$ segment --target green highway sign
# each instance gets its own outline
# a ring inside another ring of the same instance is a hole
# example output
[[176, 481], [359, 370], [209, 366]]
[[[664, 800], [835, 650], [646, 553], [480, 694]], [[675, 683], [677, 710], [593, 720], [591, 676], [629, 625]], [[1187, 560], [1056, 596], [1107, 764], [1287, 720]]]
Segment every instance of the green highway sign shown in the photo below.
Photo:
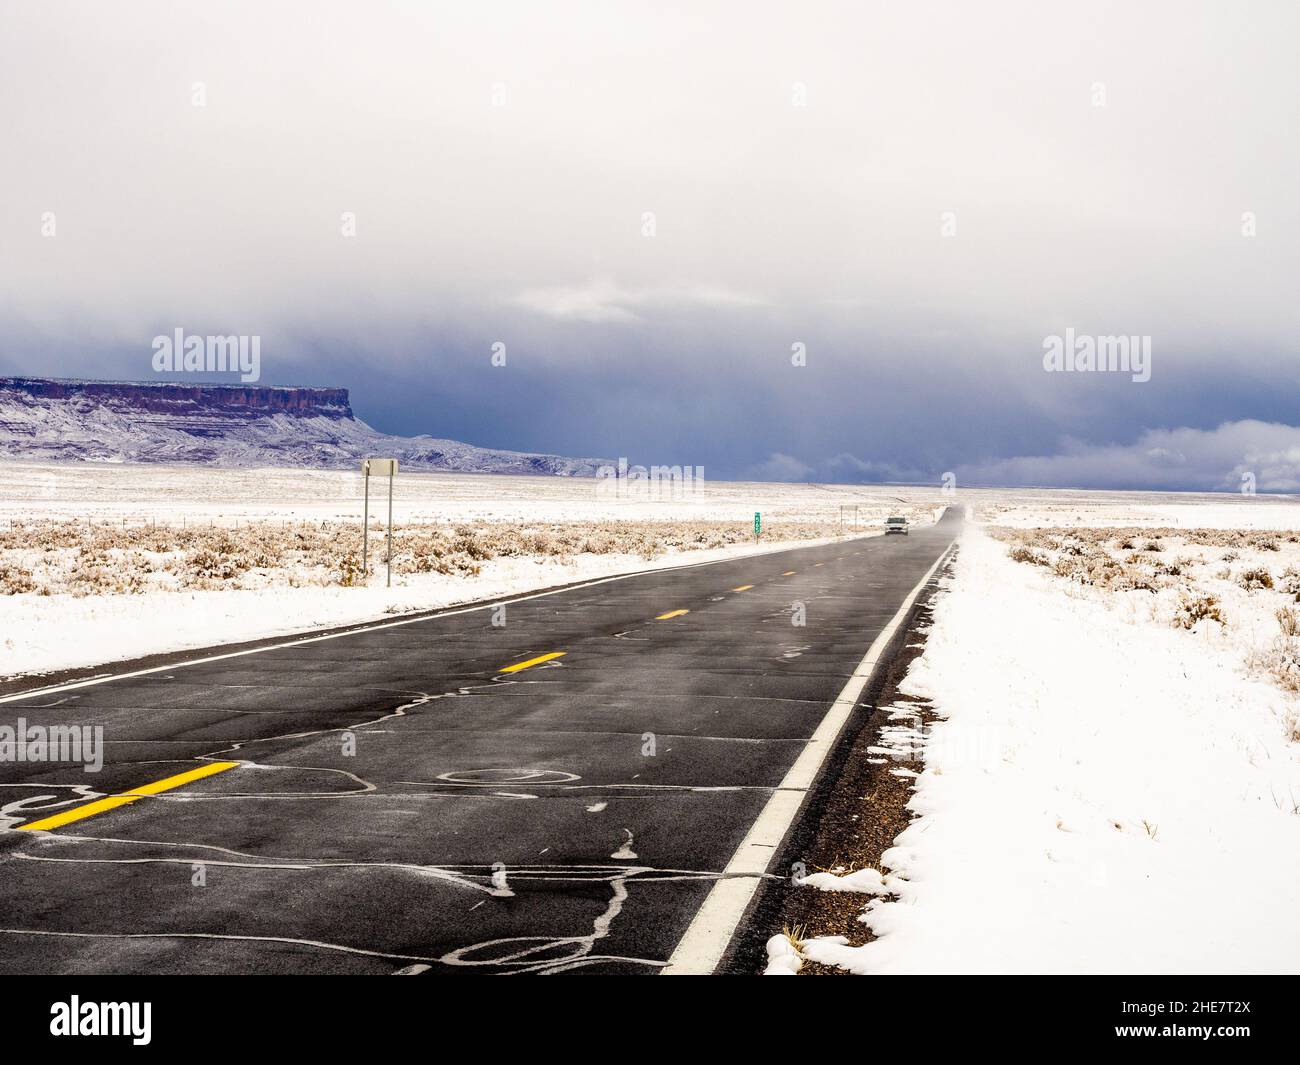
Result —
[[755, 512], [753, 521], [754, 531], [756, 537], [761, 534], [761, 512]]

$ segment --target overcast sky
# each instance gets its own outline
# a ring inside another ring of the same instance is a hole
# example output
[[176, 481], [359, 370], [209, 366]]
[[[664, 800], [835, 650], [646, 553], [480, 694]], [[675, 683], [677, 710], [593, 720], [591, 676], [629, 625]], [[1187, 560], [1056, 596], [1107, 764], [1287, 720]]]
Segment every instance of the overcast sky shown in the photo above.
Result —
[[[1290, 2], [701, 4], [559, 3], [5, 3], [0, 5], [0, 373], [150, 379], [153, 336], [174, 331], [262, 336], [262, 383], [347, 386], [357, 415], [384, 431], [436, 434], [487, 446], [704, 466], [709, 477], [928, 482], [951, 470], [964, 482], [1235, 489], [1250, 471], [1262, 492], [1300, 489], [1300, 301], [1296, 299], [1300, 7]], [[1044, 338], [1075, 333], [1151, 337], [1151, 377], [1044, 371]], [[490, 365], [493, 343], [506, 344], [506, 366]], [[344, 212], [355, 215], [355, 237], [341, 233]]]

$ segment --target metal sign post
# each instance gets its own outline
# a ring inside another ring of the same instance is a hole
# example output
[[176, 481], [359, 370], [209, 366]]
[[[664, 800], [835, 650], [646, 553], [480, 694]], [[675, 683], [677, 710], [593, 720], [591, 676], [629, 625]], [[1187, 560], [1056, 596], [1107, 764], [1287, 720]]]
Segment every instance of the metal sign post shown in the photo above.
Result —
[[369, 460], [363, 460], [362, 467], [364, 486], [363, 533], [363, 575], [368, 575], [368, 507], [369, 485]]
[[387, 474], [389, 481], [387, 547], [386, 555], [387, 571], [387, 586], [391, 588], [391, 558], [393, 538], [392, 529], [392, 511], [394, 478], [398, 468], [398, 460], [394, 458], [369, 458], [362, 461], [362, 471], [365, 483], [365, 498], [363, 514], [363, 574], [368, 575], [368, 516], [369, 480], [372, 475], [381, 476]]
[[386, 557], [386, 586], [391, 588], [391, 558], [393, 546], [393, 526], [392, 515], [393, 493], [393, 483], [397, 462], [393, 459], [389, 471], [388, 527], [388, 533]]

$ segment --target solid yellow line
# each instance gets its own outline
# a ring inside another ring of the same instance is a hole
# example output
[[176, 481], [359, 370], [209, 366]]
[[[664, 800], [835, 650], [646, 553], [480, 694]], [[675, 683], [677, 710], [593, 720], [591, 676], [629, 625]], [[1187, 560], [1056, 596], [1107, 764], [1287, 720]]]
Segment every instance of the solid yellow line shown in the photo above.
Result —
[[91, 802], [43, 819], [18, 826], [22, 830], [51, 830], [136, 801], [140, 798], [173, 789], [203, 778], [237, 767], [240, 762], [210, 762], [195, 769], [144, 785], [130, 791]]
[[751, 583], [746, 585], [741, 586], [731, 589], [735, 592], [742, 592], [750, 589], [754, 587]]
[[782, 574], [782, 576], [788, 576], [793, 575], [797, 572], [795, 571], [787, 571]]
[[542, 663], [564, 656], [567, 652], [552, 652], [505, 667], [500, 670], [501, 673], [513, 673], [530, 667], [534, 665]]
[[670, 611], [657, 616], [655, 620], [664, 620], [674, 618], [689, 613], [689, 609], [677, 609], [679, 610]]

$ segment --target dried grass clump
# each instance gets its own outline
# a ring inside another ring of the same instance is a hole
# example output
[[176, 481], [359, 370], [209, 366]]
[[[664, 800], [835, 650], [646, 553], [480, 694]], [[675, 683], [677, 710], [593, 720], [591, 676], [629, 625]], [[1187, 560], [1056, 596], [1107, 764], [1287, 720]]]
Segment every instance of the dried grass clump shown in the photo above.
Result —
[[354, 553], [347, 553], [339, 560], [339, 568], [338, 583], [345, 587], [352, 587], [364, 583], [364, 579], [361, 561]]
[[0, 594], [7, 595], [23, 594], [35, 590], [37, 586], [30, 570], [16, 565], [0, 563]]
[[187, 570], [200, 581], [224, 581], [233, 580], [250, 567], [247, 560], [234, 552], [233, 546], [228, 541], [223, 544], [202, 547], [186, 554], [185, 563]]
[[1024, 546], [1015, 546], [1009, 552], [1009, 557], [1014, 561], [1045, 567], [1049, 567], [1051, 563], [1048, 557], [1043, 553]]
[[1282, 571], [1277, 580], [1277, 588], [1300, 603], [1300, 572], [1291, 565]]
[[1221, 609], [1218, 598], [1210, 594], [1195, 595], [1184, 593], [1174, 614], [1173, 621], [1174, 626], [1186, 630], [1192, 630], [1201, 620], [1210, 620], [1226, 625], [1227, 621]]
[[1288, 637], [1300, 636], [1300, 616], [1292, 608], [1284, 607], [1279, 609], [1274, 613], [1283, 636]]
[[1137, 567], [1127, 566], [1121, 569], [1119, 573], [1110, 576], [1108, 584], [1103, 586], [1122, 591], [1145, 591], [1153, 593], [1159, 590], [1162, 584], [1156, 574], [1141, 569]]
[[1248, 592], [1263, 589], [1272, 589], [1274, 585], [1273, 579], [1269, 571], [1262, 567], [1254, 567], [1242, 571], [1237, 577], [1237, 583]]
[[1287, 692], [1296, 693], [1300, 692], [1300, 639], [1283, 635], [1277, 638], [1266, 648], [1255, 652], [1246, 660], [1249, 666], [1265, 673], [1280, 687]]

